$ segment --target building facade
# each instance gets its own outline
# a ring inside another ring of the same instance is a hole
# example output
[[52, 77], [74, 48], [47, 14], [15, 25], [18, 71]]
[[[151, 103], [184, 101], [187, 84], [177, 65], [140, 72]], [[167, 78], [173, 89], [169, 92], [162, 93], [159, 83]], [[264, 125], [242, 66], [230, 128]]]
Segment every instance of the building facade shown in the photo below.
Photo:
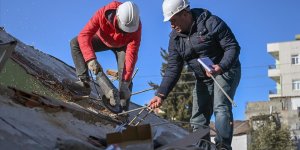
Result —
[[268, 53], [272, 55], [275, 60], [275, 65], [270, 66], [268, 72], [268, 76], [273, 79], [276, 83], [276, 90], [270, 91], [270, 98], [283, 97], [289, 96], [288, 97], [300, 96], [300, 40], [296, 40], [294, 41], [275, 43], [270, 43], [267, 45]]
[[[300, 35], [296, 35], [296, 40], [292, 41], [281, 42], [275, 43], [267, 43], [267, 52], [273, 57], [275, 61], [275, 65], [270, 65], [268, 69], [268, 77], [272, 79], [276, 84], [275, 90], [269, 90], [269, 101], [251, 102], [247, 104], [246, 109], [246, 118], [249, 120], [254, 116], [277, 113], [281, 124], [289, 127], [294, 138], [300, 144]], [[298, 150], [300, 147], [298, 143]]]

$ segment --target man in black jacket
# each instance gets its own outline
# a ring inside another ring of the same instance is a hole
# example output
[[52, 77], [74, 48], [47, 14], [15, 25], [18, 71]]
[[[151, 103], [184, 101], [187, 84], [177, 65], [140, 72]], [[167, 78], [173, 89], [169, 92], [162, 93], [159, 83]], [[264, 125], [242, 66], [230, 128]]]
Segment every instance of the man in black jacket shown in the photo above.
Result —
[[[164, 0], [163, 7], [164, 21], [170, 21], [172, 30], [170, 36], [168, 52], [169, 52], [168, 63], [164, 76], [155, 96], [151, 100], [148, 107], [157, 108], [161, 106], [163, 101], [168, 95], [179, 79], [184, 63], [185, 62], [194, 72], [196, 79], [196, 84], [193, 93], [193, 105], [192, 116], [190, 121], [195, 132], [201, 125], [209, 125], [212, 113], [214, 112], [215, 118], [215, 126], [218, 132], [215, 141], [218, 147], [231, 150], [231, 145], [233, 133], [233, 124], [232, 105], [221, 90], [210, 77], [214, 76], [216, 80], [230, 97], [233, 99], [235, 92], [240, 80], [241, 74], [241, 67], [239, 59], [240, 47], [233, 33], [223, 20], [218, 17], [213, 15], [207, 10], [198, 8], [190, 9], [188, 0]], [[204, 69], [197, 60], [199, 57], [209, 57], [215, 65], [212, 65], [213, 69], [210, 71]], [[205, 139], [210, 140], [209, 134]]]

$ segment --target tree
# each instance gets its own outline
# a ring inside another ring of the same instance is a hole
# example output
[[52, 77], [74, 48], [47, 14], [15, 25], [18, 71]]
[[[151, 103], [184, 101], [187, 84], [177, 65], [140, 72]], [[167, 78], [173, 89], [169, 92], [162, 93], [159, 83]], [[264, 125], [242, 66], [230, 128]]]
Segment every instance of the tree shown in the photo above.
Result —
[[[189, 122], [192, 110], [192, 94], [194, 87], [195, 83], [195, 79], [193, 73], [188, 71], [188, 67], [185, 65], [181, 73], [181, 76], [179, 80], [173, 89], [165, 100], [161, 108], [164, 113], [159, 115], [164, 118], [169, 120], [173, 120]], [[161, 55], [164, 60], [163, 64], [162, 62], [161, 74], [163, 77], [167, 65], [167, 61], [168, 53], [167, 51], [161, 48]], [[188, 127], [189, 125], [185, 124], [187, 125], [183, 125], [183, 127]]]
[[[259, 122], [256, 126], [256, 129], [252, 129], [251, 134], [251, 138], [250, 149], [253, 150], [291, 150], [294, 148], [293, 143], [289, 129], [286, 127], [281, 126], [277, 124], [274, 118], [276, 118], [275, 117], [271, 115], [265, 116], [267, 115], [263, 115], [259, 116], [256, 116], [256, 120], [254, 120], [254, 121]], [[252, 121], [253, 123], [253, 119], [252, 118]]]

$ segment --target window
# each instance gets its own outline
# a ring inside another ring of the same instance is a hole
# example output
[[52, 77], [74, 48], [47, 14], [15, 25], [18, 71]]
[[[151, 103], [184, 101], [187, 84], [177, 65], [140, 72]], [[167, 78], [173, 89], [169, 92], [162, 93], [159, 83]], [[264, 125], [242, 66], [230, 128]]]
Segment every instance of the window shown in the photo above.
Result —
[[299, 60], [299, 55], [297, 54], [298, 55], [293, 55], [291, 56], [292, 62], [292, 64], [299, 64], [300, 63]]
[[293, 80], [292, 85], [292, 89], [295, 90], [300, 90], [300, 80]]

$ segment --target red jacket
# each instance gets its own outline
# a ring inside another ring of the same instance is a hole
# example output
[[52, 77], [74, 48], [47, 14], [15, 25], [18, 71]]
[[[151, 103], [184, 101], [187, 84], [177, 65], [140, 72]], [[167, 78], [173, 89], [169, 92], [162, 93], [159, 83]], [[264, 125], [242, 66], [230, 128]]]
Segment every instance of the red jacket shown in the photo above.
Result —
[[86, 62], [93, 59], [97, 59], [91, 43], [92, 37], [96, 34], [102, 41], [105, 45], [111, 48], [118, 48], [126, 46], [126, 54], [125, 59], [124, 70], [122, 75], [122, 79], [126, 81], [130, 81], [133, 73], [134, 69], [138, 56], [138, 52], [140, 44], [141, 38], [141, 21], [137, 31], [132, 33], [128, 33], [120, 32], [120, 29], [116, 29], [117, 25], [117, 19], [115, 16], [112, 24], [105, 16], [105, 12], [108, 10], [116, 10], [118, 6], [123, 3], [114, 1], [98, 10], [78, 35], [78, 41], [84, 58]]

